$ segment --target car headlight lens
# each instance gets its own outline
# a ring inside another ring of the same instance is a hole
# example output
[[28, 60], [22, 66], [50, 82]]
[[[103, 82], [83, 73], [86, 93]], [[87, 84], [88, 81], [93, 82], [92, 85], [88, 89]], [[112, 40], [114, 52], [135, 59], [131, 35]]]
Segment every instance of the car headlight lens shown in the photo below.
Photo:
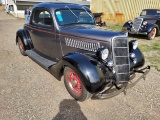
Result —
[[133, 42], [132, 43], [134, 51], [138, 46], [138, 42], [136, 40]]
[[134, 50], [137, 49], [138, 45], [138, 42], [136, 40], [132, 40], [129, 42], [129, 46], [130, 50]]
[[100, 48], [97, 52], [97, 56], [102, 60], [106, 60], [107, 59], [109, 54], [109, 50], [106, 48]]
[[108, 58], [109, 50], [107, 49], [103, 49], [101, 52], [101, 56], [102, 60], [106, 60]]
[[145, 21], [144, 20], [143, 25], [147, 25], [147, 21]]

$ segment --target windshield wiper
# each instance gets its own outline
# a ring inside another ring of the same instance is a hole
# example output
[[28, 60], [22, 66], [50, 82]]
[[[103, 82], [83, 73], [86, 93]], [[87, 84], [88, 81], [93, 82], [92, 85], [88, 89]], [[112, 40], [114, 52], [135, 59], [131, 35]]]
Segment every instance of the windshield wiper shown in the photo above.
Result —
[[77, 18], [79, 17], [67, 6], [64, 7], [68, 8], [71, 13]]
[[92, 18], [94, 17], [83, 7], [82, 6], [83, 11], [84, 9], [86, 13]]

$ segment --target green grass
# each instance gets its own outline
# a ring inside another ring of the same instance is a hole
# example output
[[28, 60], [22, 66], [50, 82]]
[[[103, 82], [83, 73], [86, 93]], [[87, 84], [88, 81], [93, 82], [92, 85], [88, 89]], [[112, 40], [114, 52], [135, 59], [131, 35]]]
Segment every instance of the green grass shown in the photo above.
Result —
[[156, 65], [151, 65], [151, 67], [153, 67], [158, 71], [160, 72], [160, 68]]
[[152, 45], [150, 45], [144, 44], [139, 46], [139, 47], [142, 51], [143, 52], [149, 52], [154, 50], [159, 51], [160, 51], [160, 43], [157, 42]]
[[142, 52], [150, 52], [152, 50], [151, 46], [144, 44], [142, 45], [140, 45], [139, 48], [140, 48]]
[[153, 46], [153, 50], [160, 50], [160, 43], [156, 42], [158, 43], [154, 43]]
[[154, 55], [153, 57], [148, 57], [146, 58], [150, 61], [152, 65], [150, 65], [156, 69], [156, 70], [160, 72], [160, 67], [159, 69], [160, 66], [157, 65], [160, 63], [160, 60], [158, 56]]
[[159, 42], [155, 42], [157, 43], [154, 43], [150, 45], [144, 44], [139, 46], [139, 48], [140, 48], [142, 52], [146, 52], [147, 53], [152, 51], [156, 51], [156, 54], [152, 54], [152, 56], [146, 56], [146, 59], [149, 60], [152, 65], [150, 65], [156, 69], [156, 70], [160, 72], [160, 67], [159, 69], [160, 66], [157, 64], [160, 64], [160, 43]]
[[114, 24], [116, 25], [108, 25], [107, 28], [109, 30], [117, 31], [121, 31], [122, 29], [122, 25], [118, 24]]

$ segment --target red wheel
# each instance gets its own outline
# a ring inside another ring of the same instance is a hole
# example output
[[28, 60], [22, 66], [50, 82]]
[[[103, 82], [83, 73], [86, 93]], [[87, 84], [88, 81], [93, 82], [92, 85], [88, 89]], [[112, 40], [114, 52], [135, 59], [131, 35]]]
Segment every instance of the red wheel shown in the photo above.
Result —
[[156, 28], [153, 28], [149, 34], [147, 36], [149, 40], [153, 40], [155, 37], [157, 32]]
[[78, 72], [76, 72], [70, 68], [68, 67], [66, 67], [64, 71], [64, 83], [67, 90], [73, 98], [79, 101], [83, 101], [89, 98], [91, 95], [85, 88], [81, 81], [81, 80], [80, 76]]
[[25, 52], [25, 48], [21, 38], [19, 36], [18, 39], [18, 44], [20, 52], [23, 56], [26, 56]]

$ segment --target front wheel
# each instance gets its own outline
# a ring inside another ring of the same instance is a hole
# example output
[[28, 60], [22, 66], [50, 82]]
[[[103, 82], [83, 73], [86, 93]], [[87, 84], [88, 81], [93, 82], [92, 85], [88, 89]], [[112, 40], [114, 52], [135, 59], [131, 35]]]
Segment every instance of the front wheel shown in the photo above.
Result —
[[81, 81], [81, 77], [79, 73], [77, 72], [75, 71], [77, 70], [72, 70], [71, 68], [67, 67], [65, 67], [64, 72], [64, 83], [67, 90], [72, 97], [76, 100], [80, 101], [84, 101], [89, 98], [91, 97], [91, 95], [86, 89], [82, 83]]
[[153, 28], [149, 34], [148, 32], [147, 39], [149, 40], [153, 40], [155, 37], [157, 32], [156, 28]]

